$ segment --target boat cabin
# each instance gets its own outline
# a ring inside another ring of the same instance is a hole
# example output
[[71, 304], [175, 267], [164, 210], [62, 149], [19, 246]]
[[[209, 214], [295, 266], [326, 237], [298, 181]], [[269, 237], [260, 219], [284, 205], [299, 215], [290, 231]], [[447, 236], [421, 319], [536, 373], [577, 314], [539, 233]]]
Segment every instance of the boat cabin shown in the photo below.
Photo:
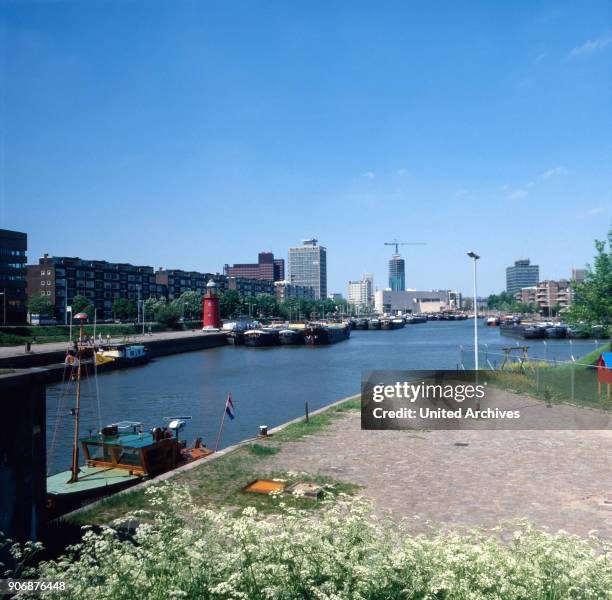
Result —
[[107, 358], [131, 361], [135, 361], [145, 359], [148, 357], [148, 352], [146, 347], [141, 344], [118, 344], [112, 345], [102, 346], [98, 353], [102, 356]]
[[111, 425], [103, 428], [98, 435], [94, 435], [81, 440], [82, 448], [88, 466], [125, 469], [134, 474], [141, 475], [154, 476], [177, 467], [181, 457], [181, 446], [176, 431], [170, 428], [156, 428], [149, 432], [143, 431], [141, 424], [128, 422]]

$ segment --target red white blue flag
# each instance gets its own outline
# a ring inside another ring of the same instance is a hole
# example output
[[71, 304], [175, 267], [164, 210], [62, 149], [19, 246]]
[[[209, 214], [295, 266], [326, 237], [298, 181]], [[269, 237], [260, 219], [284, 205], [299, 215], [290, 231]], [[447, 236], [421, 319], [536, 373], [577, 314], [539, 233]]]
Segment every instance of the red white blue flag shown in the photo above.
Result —
[[229, 394], [226, 403], [225, 411], [228, 417], [232, 420], [235, 418], [235, 412], [233, 403], [230, 395]]

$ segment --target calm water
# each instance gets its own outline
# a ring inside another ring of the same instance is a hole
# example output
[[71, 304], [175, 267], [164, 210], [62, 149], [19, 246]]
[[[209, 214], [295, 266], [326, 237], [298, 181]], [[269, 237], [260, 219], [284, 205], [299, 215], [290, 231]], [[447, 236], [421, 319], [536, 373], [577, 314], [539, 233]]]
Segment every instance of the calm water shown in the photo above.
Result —
[[[360, 391], [361, 370], [456, 368], [460, 355], [459, 346], [473, 344], [473, 321], [430, 322], [392, 331], [353, 331], [349, 340], [332, 346], [311, 346], [252, 348], [228, 346], [156, 359], [145, 366], [102, 374], [97, 379], [100, 403], [101, 425], [123, 420], [141, 421], [146, 428], [165, 424], [163, 417], [191, 415], [193, 418], [182, 435], [191, 441], [200, 435], [208, 446], [214, 445], [227, 394], [231, 391], [236, 411], [236, 420], [226, 420], [221, 446], [226, 446], [256, 434], [261, 423], [272, 427], [303, 414], [306, 399], [311, 410]], [[50, 474], [70, 466], [70, 447], [73, 421], [68, 412], [74, 401], [74, 389], [55, 383], [47, 389], [47, 431]], [[83, 434], [99, 429], [95, 379], [87, 378], [83, 384], [81, 430]], [[568, 360], [571, 350], [568, 340], [548, 340], [546, 350], [541, 340], [520, 341], [529, 346], [529, 356]], [[516, 339], [500, 336], [499, 328], [488, 328], [481, 324], [479, 328], [479, 344], [487, 344], [490, 352], [500, 352], [501, 346], [516, 345]], [[573, 340], [573, 354], [577, 357], [596, 348], [592, 340]]]

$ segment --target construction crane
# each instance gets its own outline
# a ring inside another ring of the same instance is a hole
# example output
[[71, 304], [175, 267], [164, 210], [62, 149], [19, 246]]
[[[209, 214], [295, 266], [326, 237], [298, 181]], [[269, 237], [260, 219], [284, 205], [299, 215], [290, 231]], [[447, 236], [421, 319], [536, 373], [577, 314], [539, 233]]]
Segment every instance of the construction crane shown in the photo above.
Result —
[[401, 242], [396, 239], [392, 240], [394, 241], [388, 242], [384, 242], [385, 247], [386, 246], [395, 246], [395, 255], [399, 254], [399, 246], [402, 245], [426, 245], [426, 243], [424, 242]]

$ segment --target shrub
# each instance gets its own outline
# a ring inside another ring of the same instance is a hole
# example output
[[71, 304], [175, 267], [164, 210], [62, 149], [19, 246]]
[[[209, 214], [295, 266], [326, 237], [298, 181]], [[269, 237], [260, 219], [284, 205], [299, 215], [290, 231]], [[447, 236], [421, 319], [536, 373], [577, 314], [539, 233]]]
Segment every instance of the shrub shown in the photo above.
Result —
[[584, 539], [561, 532], [554, 534], [536, 530], [525, 522], [518, 527], [508, 543], [501, 540], [500, 531], [489, 532], [473, 531], [463, 533], [434, 531], [429, 535], [410, 535], [407, 524], [376, 517], [363, 499], [337, 498], [315, 517], [296, 509], [283, 507], [282, 496], [278, 496], [282, 514], [262, 520], [252, 506], [237, 516], [193, 504], [186, 489], [163, 485], [148, 488], [157, 511], [153, 516], [140, 512], [129, 517], [141, 522], [127, 541], [119, 523], [98, 533], [86, 531], [82, 544], [73, 548], [69, 556], [41, 564], [32, 576], [69, 582], [70, 591], [61, 597], [83, 600], [159, 598], [274, 599], [435, 599], [454, 600], [481, 599], [534, 600], [606, 598], [612, 586], [612, 569], [609, 544], [593, 537]]

